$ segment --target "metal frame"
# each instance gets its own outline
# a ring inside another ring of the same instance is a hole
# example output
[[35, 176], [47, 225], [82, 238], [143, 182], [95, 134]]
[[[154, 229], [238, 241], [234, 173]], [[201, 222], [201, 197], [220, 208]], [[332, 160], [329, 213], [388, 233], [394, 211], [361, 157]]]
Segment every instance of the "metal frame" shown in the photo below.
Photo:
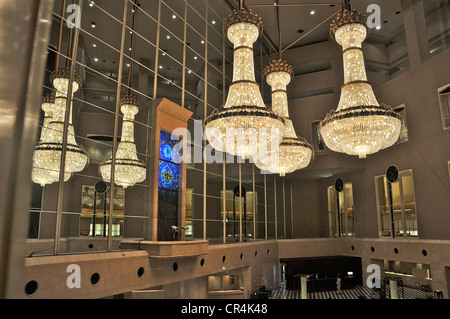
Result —
[[[140, 8], [135, 8], [156, 23], [156, 40], [155, 44], [141, 35], [136, 33], [141, 39], [155, 47], [155, 53], [154, 70], [138, 61], [133, 60], [129, 63], [136, 63], [149, 72], [154, 72], [153, 92], [151, 96], [122, 84], [126, 64], [124, 60], [128, 56], [124, 49], [128, 49], [125, 43], [128, 30], [128, 11], [134, 3], [130, 0], [123, 0], [123, 14], [121, 20], [113, 16], [97, 4], [92, 4], [113, 19], [115, 23], [120, 24], [121, 30], [120, 49], [116, 48], [84, 29], [74, 29], [74, 39], [71, 55], [76, 58], [71, 59], [60, 52], [56, 52], [58, 57], [64, 57], [70, 61], [71, 71], [70, 84], [74, 79], [74, 72], [76, 67], [80, 67], [108, 81], [114, 86], [116, 100], [114, 113], [100, 106], [91, 105], [114, 115], [114, 130], [113, 135], [111, 180], [114, 181], [116, 151], [118, 146], [120, 110], [120, 101], [122, 89], [127, 88], [135, 91], [151, 100], [155, 101], [159, 95], [158, 78], [166, 79], [159, 71], [161, 44], [161, 28], [167, 30], [162, 24], [162, 6], [166, 5], [162, 0], [158, 0], [158, 10], [156, 19]], [[81, 61], [77, 61], [78, 41], [81, 35], [80, 31], [119, 55], [119, 60], [116, 80], [111, 76], [105, 75]], [[199, 77], [204, 83], [204, 99], [197, 99], [203, 105], [204, 121], [206, 121], [209, 109], [208, 90], [211, 85], [208, 81], [208, 73], [210, 69], [208, 60], [209, 54], [208, 50], [210, 33], [209, 28], [213, 25], [209, 22], [211, 6], [216, 5], [212, 1], [204, 0], [201, 4], [205, 6], [206, 13], [203, 17], [205, 24], [204, 36], [200, 35], [204, 42], [204, 75]], [[186, 93], [191, 93], [187, 90], [187, 65], [188, 13], [189, 8], [196, 11], [191, 5], [188, 0], [184, 0], [184, 12], [183, 39], [179, 39], [183, 44], [183, 54], [182, 61], [176, 61], [182, 65], [181, 98], [181, 103], [184, 108], [186, 102]], [[269, 190], [267, 186], [267, 177], [264, 173], [264, 236], [257, 236], [257, 214], [258, 206], [256, 194], [256, 178], [257, 171], [253, 165], [251, 171], [252, 177], [254, 214], [253, 219], [253, 226], [254, 240], [263, 239], [269, 239], [268, 232], [268, 209], [267, 194]], [[285, 182], [283, 178], [283, 199], [277, 197], [277, 178], [274, 174], [274, 200], [275, 218], [274, 223], [276, 239], [279, 235], [278, 214], [282, 212], [277, 207], [277, 201], [283, 200], [283, 235], [285, 238], [287, 233], [286, 204], [286, 199], [291, 201], [291, 224], [293, 224], [293, 215], [292, 182], [291, 187], [290, 199], [286, 197], [287, 195]], [[68, 192], [62, 180], [64, 175], [60, 173], [60, 182], [58, 186], [58, 204], [56, 214], [57, 220], [55, 231], [53, 254], [61, 254], [60, 248], [61, 244], [61, 222], [63, 215], [63, 208], [64, 194]], [[202, 234], [203, 239], [208, 239], [207, 232], [207, 177], [207, 164], [204, 160], [202, 168], [203, 188], [201, 196], [203, 201]], [[229, 79], [226, 75], [226, 64], [231, 62], [226, 56], [227, 43], [226, 36], [222, 36], [222, 70], [211, 64], [211, 70], [222, 72], [222, 102], [226, 102], [226, 83]], [[260, 50], [259, 54], [261, 74], [263, 69], [263, 50], [267, 51], [267, 57], [272, 53], [273, 44], [262, 34], [259, 40]], [[109, 225], [106, 251], [113, 251], [112, 230], [113, 205], [109, 207]], [[226, 191], [226, 154], [223, 154], [224, 160], [222, 171], [222, 189]], [[242, 215], [239, 214], [239, 227], [240, 231], [239, 242], [246, 240], [242, 234], [243, 224]], [[222, 242], [226, 244], [227, 238], [225, 220], [222, 220], [223, 224]], [[228, 1], [223, 2], [222, 20], [224, 20], [229, 5]], [[236, 167], [239, 171], [239, 185], [242, 186], [242, 165], [238, 162]], [[54, 16], [66, 22], [65, 11], [60, 14], [53, 12]], [[114, 183], [110, 185], [110, 204], [114, 199]], [[153, 145], [149, 153], [147, 149], [142, 155], [146, 156], [147, 160], [151, 160]], [[150, 181], [145, 186], [149, 188], [147, 195], [151, 197], [151, 191], [154, 181]], [[150, 204], [147, 214], [142, 217], [138, 216], [129, 216], [144, 218], [150, 219]], [[148, 129], [152, 129], [152, 123], [139, 123]], [[68, 133], [67, 119], [63, 135], [66, 137]], [[148, 224], [147, 237], [151, 232], [152, 225]], [[89, 104], [81, 99], [74, 97], [73, 101], [79, 101]], [[265, 90], [263, 81], [259, 84], [261, 90]], [[59, 172], [64, 172], [64, 159]], [[224, 212], [226, 207], [226, 201], [224, 197], [223, 206]], [[82, 7], [84, 0], [79, 0], [78, 4]], [[81, 173], [78, 176], [90, 177]], [[69, 97], [71, 92], [71, 85], [69, 85]], [[65, 148], [63, 148], [63, 159], [65, 155]], [[86, 137], [76, 136], [78, 138], [86, 139]], [[195, 218], [193, 214], [192, 219], [194, 225]], [[70, 112], [66, 112], [66, 120]], [[149, 112], [149, 119], [153, 116]], [[49, 47], [50, 52], [55, 50]], [[206, 146], [205, 140], [202, 147]], [[69, 98], [66, 105], [69, 106]], [[293, 237], [293, 225], [291, 225]], [[151, 164], [146, 167], [153, 167]], [[181, 14], [176, 14], [181, 18]]]

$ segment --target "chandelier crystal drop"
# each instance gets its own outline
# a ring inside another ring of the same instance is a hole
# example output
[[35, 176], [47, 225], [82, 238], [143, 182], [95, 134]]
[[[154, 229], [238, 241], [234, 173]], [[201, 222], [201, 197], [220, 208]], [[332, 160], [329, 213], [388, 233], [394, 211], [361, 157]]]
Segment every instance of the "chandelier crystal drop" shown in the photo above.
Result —
[[275, 114], [283, 118], [285, 123], [285, 131], [281, 142], [276, 149], [269, 149], [269, 154], [264, 157], [255, 156], [255, 165], [261, 169], [284, 176], [297, 170], [302, 169], [309, 165], [313, 154], [313, 147], [303, 138], [297, 136], [292, 121], [289, 117], [287, 93], [286, 88], [292, 79], [293, 71], [292, 67], [281, 60], [274, 61], [264, 69], [267, 83], [272, 87], [272, 108]]
[[281, 142], [284, 131], [284, 124], [282, 119], [274, 113], [270, 107], [265, 105], [255, 78], [253, 51], [253, 43], [257, 40], [262, 24], [261, 19], [250, 10], [243, 9], [233, 12], [225, 21], [228, 39], [234, 44], [233, 79], [225, 105], [214, 111], [205, 121], [205, 136], [214, 149], [247, 159], [261, 151], [261, 143], [268, 144]]
[[[128, 95], [121, 99], [121, 111], [123, 114], [122, 133], [121, 140], [117, 148], [115, 163], [115, 168], [114, 183], [125, 188], [133, 186], [137, 183], [143, 182], [146, 177], [146, 166], [138, 159], [136, 145], [134, 142], [134, 120], [135, 116], [139, 111], [139, 101], [134, 96]], [[112, 164], [112, 156], [110, 158], [101, 163], [99, 167], [101, 176], [106, 182], [110, 182], [111, 178]]]
[[327, 147], [333, 151], [354, 155], [364, 158], [368, 155], [391, 146], [398, 140], [401, 128], [401, 117], [389, 106], [378, 103], [372, 88], [367, 79], [362, 47], [362, 43], [367, 35], [367, 29], [365, 25], [365, 17], [356, 11], [344, 10], [343, 14], [338, 16], [331, 26], [331, 32], [338, 44], [342, 46], [343, 52], [344, 79], [345, 83], [342, 87], [340, 101], [336, 111], [331, 111], [321, 123], [319, 127], [320, 132]]
[[[34, 162], [34, 168], [39, 171], [38, 175], [48, 174], [47, 182], [53, 179], [53, 182], [58, 182], [60, 169], [61, 158], [63, 147], [63, 139], [67, 101], [68, 98], [70, 70], [67, 68], [61, 68], [52, 73], [51, 80], [55, 89], [54, 104], [50, 104], [52, 108], [51, 115], [51, 120], [48, 120], [48, 124], [44, 124], [45, 129], [38, 144], [37, 144], [33, 158]], [[68, 109], [69, 115], [64, 181], [68, 181], [73, 173], [82, 171], [87, 166], [89, 156], [82, 146], [77, 144], [75, 137], [74, 127], [72, 123], [72, 112], [73, 94], [77, 92], [81, 83], [81, 78], [76, 73], [72, 82], [72, 92]], [[41, 177], [40, 185], [45, 185]], [[47, 108], [49, 105], [43, 106]]]

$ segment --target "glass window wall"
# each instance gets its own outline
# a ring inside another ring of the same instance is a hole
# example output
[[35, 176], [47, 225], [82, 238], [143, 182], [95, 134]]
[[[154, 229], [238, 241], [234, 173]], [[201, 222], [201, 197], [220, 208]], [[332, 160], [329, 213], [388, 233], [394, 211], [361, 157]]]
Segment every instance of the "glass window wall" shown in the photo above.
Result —
[[[155, 104], [163, 97], [192, 112], [187, 124], [190, 135], [187, 152], [184, 236], [186, 240], [205, 239], [215, 244], [292, 237], [292, 211], [290, 182], [278, 176], [264, 175], [251, 162], [238, 163], [237, 158], [227, 157], [210, 149], [202, 135], [202, 123], [211, 112], [225, 102], [232, 75], [233, 50], [223, 31], [223, 21], [233, 10], [228, 1], [188, 0], [166, 0], [138, 2], [134, 0], [102, 1], [82, 1], [80, 28], [69, 28], [67, 8], [71, 1], [56, 0], [54, 7], [51, 40], [48, 46], [48, 61], [43, 87], [46, 98], [43, 102], [39, 137], [35, 146], [54, 155], [40, 162], [35, 154], [32, 194], [28, 251], [34, 255], [110, 251], [119, 250], [121, 241], [149, 239], [153, 226], [150, 218], [153, 214], [153, 192], [155, 188], [167, 189], [153, 173], [154, 160], [172, 164], [163, 158], [154, 159]], [[270, 89], [265, 82], [261, 70], [270, 62], [271, 46], [262, 36], [255, 44], [255, 72], [266, 100], [270, 105]], [[136, 168], [131, 174], [139, 176], [134, 182], [125, 181], [121, 170], [129, 171], [119, 164], [123, 154], [133, 154], [133, 162], [145, 171]], [[135, 96], [137, 107], [122, 108], [121, 99], [129, 95]], [[57, 75], [67, 80], [55, 84], [52, 74], [57, 70]], [[215, 161], [207, 161], [204, 154], [210, 152]], [[59, 151], [51, 147], [60, 142]], [[37, 180], [40, 175], [48, 180]], [[166, 168], [164, 177], [170, 173]]]

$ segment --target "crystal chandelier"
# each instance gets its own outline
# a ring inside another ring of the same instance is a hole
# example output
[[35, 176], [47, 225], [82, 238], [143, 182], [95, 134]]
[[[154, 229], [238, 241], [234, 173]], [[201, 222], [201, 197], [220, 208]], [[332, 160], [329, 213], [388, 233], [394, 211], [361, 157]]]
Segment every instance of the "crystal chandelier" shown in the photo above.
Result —
[[331, 25], [331, 31], [339, 45], [343, 47], [344, 77], [345, 83], [342, 88], [340, 101], [336, 111], [331, 111], [321, 123], [319, 129], [325, 143], [329, 149], [351, 155], [357, 155], [363, 159], [367, 155], [375, 153], [382, 149], [392, 146], [399, 138], [401, 123], [400, 115], [395, 112], [390, 106], [380, 105], [377, 101], [371, 86], [367, 80], [362, 48], [362, 43], [368, 34], [365, 24], [365, 18], [355, 10], [344, 10]]
[[[33, 155], [32, 181], [43, 186], [59, 181], [58, 180], [59, 171], [48, 170], [44, 168], [46, 163], [45, 153], [36, 149]], [[54, 107], [55, 102], [55, 98], [53, 94], [48, 94], [43, 97], [42, 101], [41, 108], [44, 112], [44, 117], [43, 124], [39, 141], [39, 144], [44, 142], [47, 137], [46, 137], [48, 126], [52, 119], [52, 114]]]
[[[51, 120], [47, 119], [48, 124], [44, 124], [42, 137], [36, 147], [33, 158], [36, 178], [36, 169], [38, 178], [37, 182], [42, 185], [49, 184], [51, 180], [58, 182], [59, 178], [61, 158], [63, 147], [63, 140], [66, 108], [68, 97], [70, 72], [68, 68], [60, 68], [52, 73], [51, 80], [56, 90], [54, 100], [54, 104], [50, 103], [43, 103], [48, 114], [52, 106]], [[78, 145], [75, 138], [74, 128], [72, 122], [72, 111], [73, 95], [79, 88], [82, 79], [75, 73], [74, 81], [72, 81], [72, 92], [68, 109], [69, 115], [66, 154], [64, 181], [67, 181], [73, 173], [82, 171], [88, 163], [88, 155], [82, 146]], [[45, 178], [41, 176], [46, 174], [49, 175]]]
[[[134, 32], [132, 32], [131, 41], [131, 45], [130, 68], [128, 76], [128, 94], [120, 100], [120, 109], [123, 114], [122, 131], [121, 140], [117, 148], [114, 166], [114, 183], [125, 188], [133, 186], [137, 183], [143, 182], [146, 177], [146, 166], [138, 159], [136, 145], [134, 142], [134, 120], [135, 116], [139, 111], [139, 102], [137, 98], [131, 94], [133, 72], [132, 61], [134, 46]], [[112, 165], [113, 161], [112, 156], [102, 162], [99, 166], [100, 173], [103, 179], [107, 182], [111, 182]], [[136, 9], [133, 12], [133, 19], [132, 30], [134, 31], [136, 16]]]
[[205, 135], [211, 146], [217, 150], [247, 159], [251, 157], [258, 152], [263, 154], [261, 144], [269, 145], [273, 143], [278, 145], [282, 138], [284, 131], [284, 121], [274, 113], [263, 101], [258, 84], [255, 80], [253, 49], [253, 43], [257, 40], [262, 24], [261, 19], [250, 10], [242, 9], [233, 12], [225, 21], [228, 39], [234, 44], [233, 79], [225, 105], [214, 111], [205, 121]]
[[[138, 159], [136, 145], [134, 142], [134, 118], [139, 110], [139, 101], [134, 96], [128, 95], [121, 99], [121, 111], [123, 114], [122, 133], [121, 140], [116, 151], [114, 183], [125, 188], [132, 186], [145, 180], [146, 176], [146, 166]], [[100, 172], [102, 177], [106, 182], [110, 182], [112, 167], [112, 156], [99, 165]]]
[[272, 87], [272, 108], [275, 114], [283, 118], [285, 123], [285, 132], [282, 140], [278, 148], [273, 151], [269, 156], [261, 157], [257, 156], [255, 159], [256, 166], [264, 170], [284, 176], [287, 174], [306, 167], [310, 163], [313, 153], [312, 146], [303, 138], [297, 136], [291, 120], [289, 116], [287, 95], [286, 88], [290, 82], [292, 77], [293, 71], [292, 67], [281, 60], [274, 61], [268, 66], [264, 70], [267, 82]]

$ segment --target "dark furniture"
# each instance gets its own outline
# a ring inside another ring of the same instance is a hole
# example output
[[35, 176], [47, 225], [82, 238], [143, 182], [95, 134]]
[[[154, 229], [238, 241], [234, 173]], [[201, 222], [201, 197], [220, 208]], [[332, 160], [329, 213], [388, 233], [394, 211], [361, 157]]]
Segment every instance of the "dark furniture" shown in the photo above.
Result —
[[332, 290], [336, 290], [336, 280], [339, 273], [341, 280], [341, 289], [353, 288], [357, 285], [362, 285], [362, 265], [361, 258], [357, 257], [339, 256], [334, 256], [330, 257], [291, 258], [281, 258], [280, 262], [285, 264], [286, 286], [287, 290], [298, 290], [301, 288], [300, 279], [300, 274], [314, 274], [308, 277], [308, 292], [314, 292]]

